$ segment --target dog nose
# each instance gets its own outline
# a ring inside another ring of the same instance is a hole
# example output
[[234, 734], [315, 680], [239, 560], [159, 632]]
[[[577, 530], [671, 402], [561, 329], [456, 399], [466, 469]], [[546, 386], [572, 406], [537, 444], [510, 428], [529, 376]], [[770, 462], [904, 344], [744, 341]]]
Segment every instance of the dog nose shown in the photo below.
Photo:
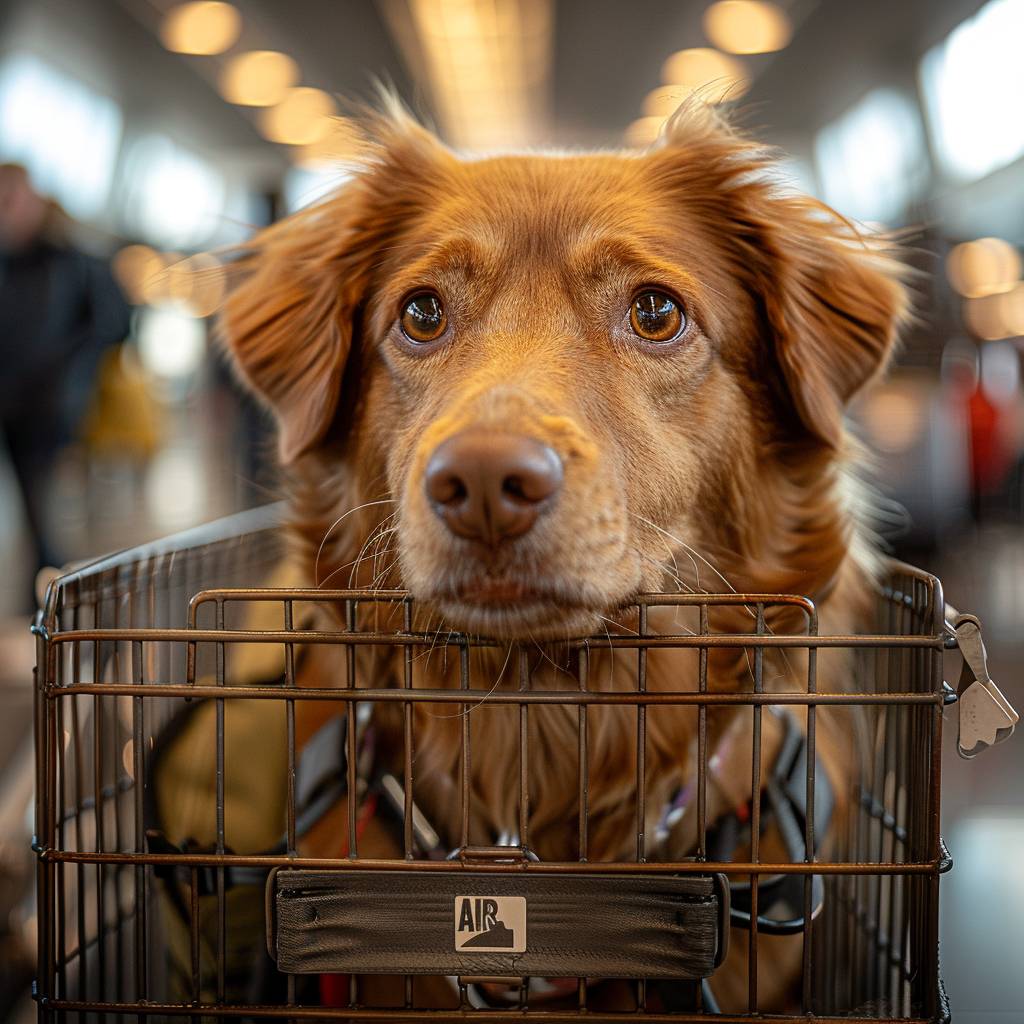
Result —
[[523, 535], [533, 526], [542, 508], [559, 490], [563, 477], [563, 465], [557, 453], [547, 445], [526, 436], [470, 430], [461, 432], [442, 443], [431, 456], [426, 469], [425, 484], [427, 495], [435, 511], [453, 533], [460, 537], [482, 541], [494, 547], [502, 540]]

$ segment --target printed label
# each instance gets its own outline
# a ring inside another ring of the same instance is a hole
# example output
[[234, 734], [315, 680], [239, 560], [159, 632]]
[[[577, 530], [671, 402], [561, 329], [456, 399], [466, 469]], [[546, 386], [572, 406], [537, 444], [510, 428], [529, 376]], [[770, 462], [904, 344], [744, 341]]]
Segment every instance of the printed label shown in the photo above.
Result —
[[454, 906], [455, 951], [521, 953], [526, 951], [526, 897], [478, 896], [455, 896]]

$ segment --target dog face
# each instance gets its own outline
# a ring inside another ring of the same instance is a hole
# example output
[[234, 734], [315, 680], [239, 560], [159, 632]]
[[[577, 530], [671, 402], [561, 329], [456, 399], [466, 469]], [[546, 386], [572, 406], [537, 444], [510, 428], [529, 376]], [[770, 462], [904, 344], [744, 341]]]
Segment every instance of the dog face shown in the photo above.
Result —
[[[271, 405], [279, 422], [281, 455], [308, 494], [317, 491], [331, 521], [364, 502], [386, 501], [402, 583], [454, 627], [504, 637], [551, 637], [589, 632], [640, 591], [663, 589], [667, 558], [689, 547], [728, 552], [737, 571], [769, 559], [796, 573], [809, 571], [791, 547], [805, 545], [828, 519], [832, 544], [818, 549], [816, 571], [826, 578], [842, 555], [845, 525], [832, 503], [833, 470], [843, 451], [842, 406], [884, 364], [905, 303], [892, 263], [834, 215], [808, 200], [780, 195], [763, 153], [699, 111], [681, 111], [662, 146], [644, 154], [505, 157], [462, 162], [401, 116], [384, 122], [364, 165], [331, 201], [273, 227], [256, 239], [240, 267], [249, 274], [228, 301], [223, 323], [242, 377]], [[350, 539], [364, 545], [365, 527]]]

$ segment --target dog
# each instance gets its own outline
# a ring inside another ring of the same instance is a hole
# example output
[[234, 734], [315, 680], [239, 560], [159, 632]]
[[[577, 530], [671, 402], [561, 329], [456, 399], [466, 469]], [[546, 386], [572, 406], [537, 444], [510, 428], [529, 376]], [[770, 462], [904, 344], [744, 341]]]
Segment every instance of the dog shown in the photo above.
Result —
[[[689, 102], [671, 118], [657, 143], [642, 151], [460, 158], [396, 105], [369, 120], [363, 155], [333, 196], [262, 231], [244, 248], [221, 320], [228, 352], [242, 381], [274, 413], [289, 502], [289, 535], [310, 587], [407, 588], [415, 599], [417, 629], [454, 630], [496, 638], [496, 648], [472, 648], [473, 688], [517, 687], [523, 671], [541, 689], [577, 688], [574, 637], [636, 629], [630, 606], [640, 593], [665, 590], [803, 594], [816, 602], [821, 632], [853, 633], [870, 620], [878, 568], [853, 478], [859, 450], [844, 426], [845, 407], [884, 370], [909, 309], [902, 268], [891, 246], [780, 183], [776, 156], [699, 104]], [[417, 705], [414, 718], [416, 801], [449, 845], [520, 842], [518, 709], [490, 705], [474, 693], [469, 811], [460, 817], [460, 717], [447, 705]], [[593, 707], [589, 716], [589, 860], [635, 859], [638, 830], [654, 836], [659, 812], [694, 775], [697, 709], [665, 705], [648, 711], [645, 757], [647, 821], [636, 824], [636, 708]], [[544, 860], [580, 857], [576, 709], [548, 704], [530, 709], [529, 846]], [[708, 710], [708, 748], [721, 756], [708, 793], [708, 822], [751, 796], [751, 708]], [[759, 1007], [789, 1006], [799, 967], [799, 942], [762, 940]], [[648, 689], [697, 689], [697, 652], [661, 649], [648, 655]], [[819, 750], [840, 794], [855, 770], [845, 725], [818, 715]], [[745, 650], [714, 648], [707, 658], [711, 691], [751, 689], [753, 674]], [[589, 668], [591, 688], [636, 688], [636, 653], [593, 651]], [[734, 952], [713, 982], [723, 1009], [747, 1007], [746, 943], [734, 942]], [[459, 663], [440, 646], [413, 660], [413, 686], [458, 687]], [[766, 688], [803, 686], [806, 653], [766, 652]], [[402, 656], [361, 650], [360, 685], [400, 685]], [[318, 647], [305, 661], [308, 686], [347, 679], [338, 650]], [[401, 720], [380, 709], [384, 757], [401, 758]], [[717, 628], [751, 633], [753, 611], [737, 606], [716, 610]], [[650, 609], [648, 632], [685, 632], [678, 608]], [[802, 629], [801, 612], [769, 607], [764, 628], [784, 632]], [[692, 824], [653, 860], [693, 855], [698, 837]], [[339, 856], [337, 820], [308, 841], [307, 851]], [[818, 675], [843, 687], [843, 655], [823, 655]], [[328, 712], [307, 709], [300, 744]], [[766, 724], [764, 769], [780, 741]], [[374, 841], [379, 855], [395, 856], [382, 833]]]

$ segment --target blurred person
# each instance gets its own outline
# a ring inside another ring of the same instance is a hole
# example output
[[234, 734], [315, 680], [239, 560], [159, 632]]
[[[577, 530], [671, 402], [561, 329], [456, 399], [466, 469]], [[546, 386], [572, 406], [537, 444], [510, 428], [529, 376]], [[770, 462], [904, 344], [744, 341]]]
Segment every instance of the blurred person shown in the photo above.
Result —
[[92, 395], [97, 369], [105, 348], [123, 339], [129, 331], [129, 307], [106, 264], [74, 248], [68, 237], [69, 221], [57, 204], [35, 191], [25, 169], [14, 163], [0, 165], [0, 420], [0, 430], [21, 493], [29, 531], [31, 565], [35, 570], [63, 562], [45, 523], [46, 491], [52, 468], [61, 449], [73, 439]]

